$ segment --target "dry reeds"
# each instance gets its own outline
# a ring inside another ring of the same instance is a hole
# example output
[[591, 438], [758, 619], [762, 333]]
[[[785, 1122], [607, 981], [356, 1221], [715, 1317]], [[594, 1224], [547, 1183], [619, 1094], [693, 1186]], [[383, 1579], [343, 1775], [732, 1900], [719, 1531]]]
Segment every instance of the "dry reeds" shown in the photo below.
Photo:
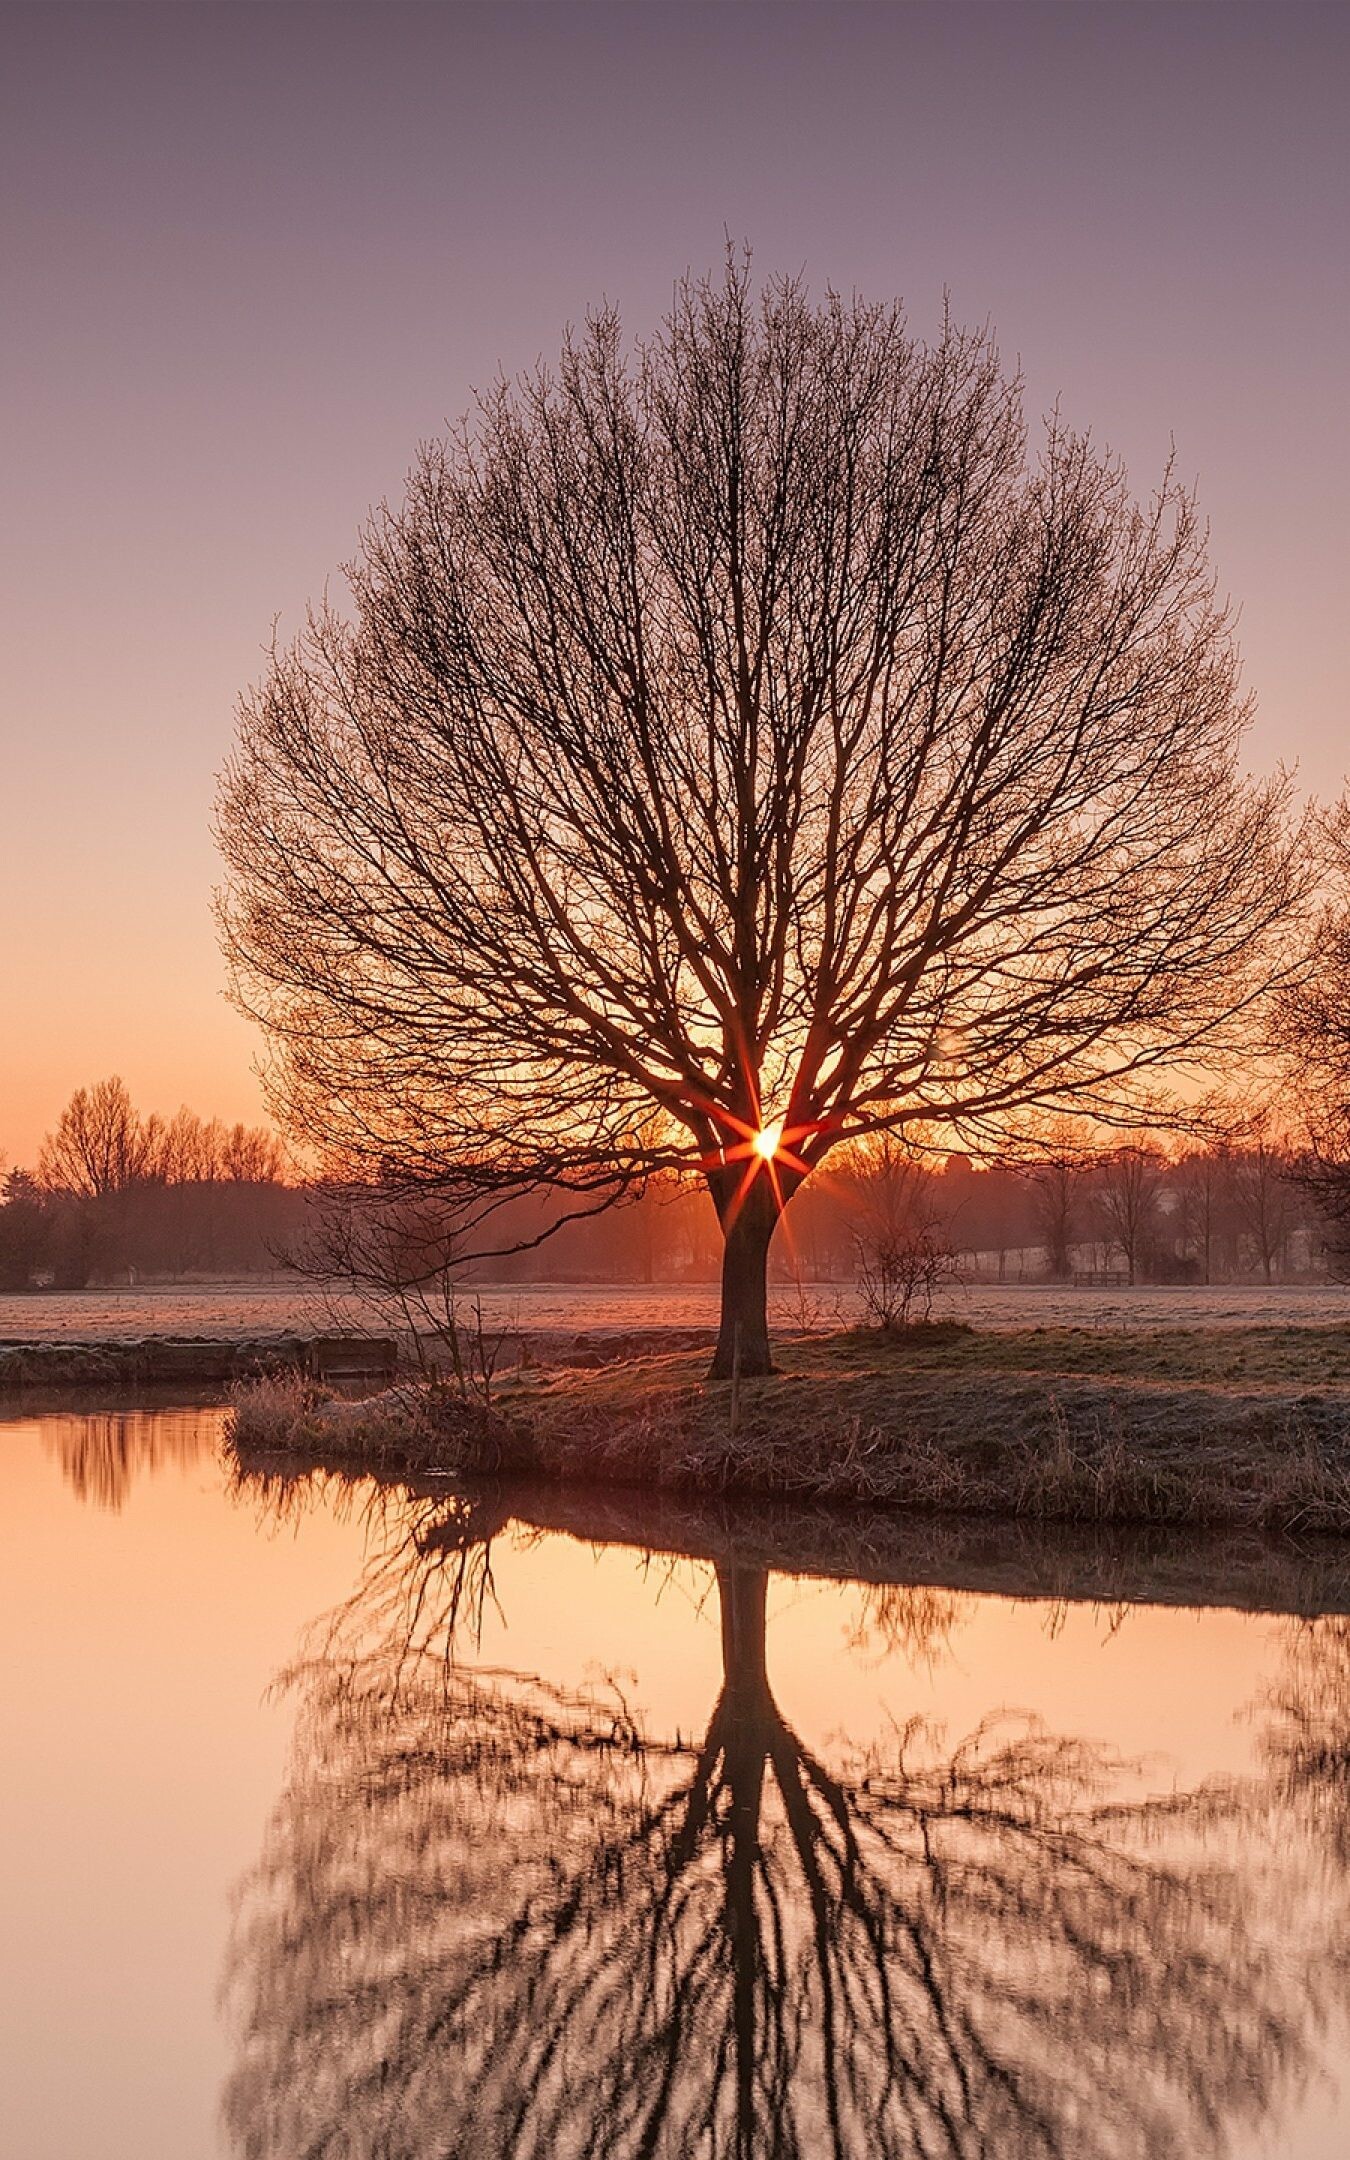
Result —
[[[240, 1450], [335, 1454], [370, 1467], [466, 1474], [527, 1472], [553, 1481], [640, 1486], [653, 1491], [739, 1494], [1078, 1523], [1164, 1523], [1350, 1534], [1350, 1391], [1339, 1375], [1317, 1395], [1259, 1378], [1246, 1386], [1142, 1377], [1134, 1351], [1121, 1358], [1126, 1374], [1050, 1366], [1045, 1342], [1010, 1337], [870, 1346], [853, 1337], [799, 1346], [782, 1374], [740, 1383], [734, 1423], [726, 1385], [703, 1382], [685, 1358], [649, 1359], [623, 1368], [522, 1377], [491, 1408], [435, 1385], [406, 1385], [363, 1403], [325, 1401], [295, 1375], [254, 1383], [236, 1394], [232, 1437]], [[1193, 1344], [1185, 1363], [1207, 1362]]]

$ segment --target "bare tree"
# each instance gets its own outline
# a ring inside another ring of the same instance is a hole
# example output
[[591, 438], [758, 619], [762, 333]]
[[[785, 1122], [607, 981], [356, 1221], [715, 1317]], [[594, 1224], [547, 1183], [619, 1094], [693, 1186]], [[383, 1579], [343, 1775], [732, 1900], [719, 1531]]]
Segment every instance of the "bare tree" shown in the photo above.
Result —
[[167, 1184], [212, 1183], [263, 1184], [280, 1182], [286, 1175], [285, 1151], [278, 1137], [264, 1128], [249, 1128], [240, 1121], [228, 1127], [219, 1119], [205, 1119], [184, 1106], [161, 1127], [158, 1142], [151, 1154], [151, 1173]]
[[1234, 1163], [1231, 1145], [1226, 1135], [1185, 1151], [1176, 1165], [1174, 1183], [1178, 1204], [1179, 1228], [1186, 1249], [1194, 1256], [1202, 1283], [1209, 1285], [1213, 1279], [1216, 1251], [1222, 1253], [1230, 1243], [1235, 1245]]
[[1125, 1262], [1129, 1282], [1133, 1285], [1149, 1261], [1156, 1237], [1159, 1202], [1165, 1159], [1155, 1145], [1135, 1142], [1112, 1150], [1099, 1160], [1095, 1181], [1095, 1196], [1101, 1220], [1111, 1243], [1118, 1248]]
[[1327, 1252], [1334, 1272], [1344, 1279], [1350, 1275], [1350, 797], [1348, 793], [1321, 827], [1327, 853], [1328, 883], [1308, 971], [1282, 1002], [1282, 1043], [1295, 1080], [1309, 1144], [1292, 1172], [1314, 1203], [1327, 1225]]
[[1091, 1142], [1087, 1129], [1080, 1123], [1065, 1117], [1050, 1120], [1035, 1137], [1035, 1151], [1027, 1170], [1035, 1217], [1043, 1239], [1047, 1273], [1056, 1281], [1066, 1280], [1072, 1272], [1072, 1247], [1077, 1231], [1084, 1179], [1090, 1162]]
[[490, 1407], [494, 1378], [511, 1330], [488, 1330], [480, 1303], [464, 1285], [462, 1266], [463, 1223], [459, 1212], [436, 1193], [324, 1187], [310, 1193], [306, 1231], [289, 1249], [286, 1265], [327, 1289], [336, 1281], [344, 1294], [332, 1317], [339, 1326], [349, 1323], [346, 1299], [353, 1294], [380, 1327], [399, 1329], [423, 1374], [450, 1372], [461, 1393]]
[[1268, 1110], [1261, 1110], [1250, 1119], [1243, 1144], [1231, 1156], [1231, 1174], [1237, 1213], [1252, 1255], [1268, 1284], [1283, 1265], [1297, 1217], [1291, 1179], [1292, 1151]]
[[956, 1255], [932, 1197], [933, 1181], [929, 1165], [892, 1132], [886, 1131], [853, 1145], [848, 1182], [859, 1212], [854, 1229], [858, 1284], [866, 1317], [885, 1333], [905, 1327], [914, 1318], [927, 1322], [939, 1287], [956, 1274]]
[[0, 1290], [27, 1290], [49, 1257], [53, 1241], [47, 1196], [30, 1173], [18, 1167], [0, 1176]]
[[39, 1156], [38, 1177], [45, 1186], [95, 1198], [125, 1191], [151, 1173], [161, 1129], [159, 1119], [141, 1119], [120, 1076], [115, 1076], [88, 1088], [77, 1089], [61, 1113], [55, 1128], [44, 1140]]
[[886, 1334], [902, 1331], [913, 1323], [928, 1324], [937, 1292], [957, 1275], [957, 1259], [953, 1249], [934, 1221], [915, 1221], [897, 1233], [859, 1232], [857, 1239], [857, 1279], [865, 1315], [872, 1324]]
[[746, 264], [731, 260], [722, 279], [683, 283], [656, 337], [630, 354], [608, 310], [564, 344], [558, 367], [492, 390], [458, 434], [421, 452], [401, 507], [377, 514], [350, 569], [351, 617], [324, 605], [245, 703], [217, 814], [228, 875], [219, 913], [240, 1004], [269, 1031], [278, 1117], [344, 1175], [501, 1192], [549, 1181], [598, 1204], [666, 1167], [705, 1179], [726, 1239], [716, 1374], [769, 1370], [765, 1262], [783, 1206], [839, 1141], [877, 1129], [986, 1142], [1029, 1106], [1134, 1115], [1181, 1067], [1222, 1056], [1280, 963], [1274, 940], [1296, 884], [1283, 781], [1254, 787], [1237, 764], [1246, 710], [1194, 503], [1169, 470], [1150, 504], [1136, 505], [1118, 466], [1054, 420], [1029, 454], [1020, 397], [988, 337], [947, 324], [925, 347], [897, 309], [772, 282], [757, 296]]
[[385, 1193], [367, 1188], [321, 1187], [311, 1191], [304, 1235], [295, 1241], [287, 1256], [288, 1267], [325, 1287], [336, 1282], [367, 1306], [377, 1326], [400, 1328], [409, 1339], [420, 1362], [424, 1362], [427, 1337], [438, 1339], [453, 1321], [461, 1281], [459, 1224], [455, 1212], [441, 1204], [436, 1194]]
[[[283, 1181], [287, 1168], [285, 1151], [279, 1138], [262, 1127], [247, 1127], [240, 1121], [228, 1127], [213, 1127], [213, 1145], [218, 1145], [216, 1174], [223, 1180], [238, 1184], [263, 1184]], [[216, 1131], [219, 1135], [218, 1144], [214, 1140]]]

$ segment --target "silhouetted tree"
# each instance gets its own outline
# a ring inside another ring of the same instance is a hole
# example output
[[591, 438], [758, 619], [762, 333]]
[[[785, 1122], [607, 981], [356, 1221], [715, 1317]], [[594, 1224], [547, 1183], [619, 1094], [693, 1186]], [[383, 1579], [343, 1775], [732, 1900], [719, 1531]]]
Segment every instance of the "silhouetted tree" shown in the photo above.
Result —
[[1226, 1140], [1186, 1150], [1174, 1169], [1173, 1187], [1177, 1197], [1179, 1231], [1186, 1250], [1193, 1255], [1201, 1282], [1208, 1285], [1214, 1279], [1216, 1256], [1236, 1254], [1236, 1212], [1232, 1152]]
[[54, 1131], [43, 1140], [37, 1175], [49, 1187], [96, 1199], [124, 1192], [151, 1173], [162, 1124], [158, 1119], [143, 1120], [133, 1107], [126, 1085], [118, 1075], [87, 1088], [77, 1089], [61, 1113]]
[[1282, 1000], [1283, 1047], [1295, 1078], [1308, 1131], [1309, 1147], [1292, 1168], [1295, 1178], [1315, 1203], [1325, 1221], [1328, 1258], [1341, 1280], [1350, 1277], [1350, 793], [1325, 822], [1323, 831], [1328, 853], [1326, 902], [1317, 926], [1309, 968], [1302, 981]]
[[925, 348], [896, 309], [773, 283], [757, 299], [746, 266], [730, 261], [723, 280], [682, 284], [661, 332], [630, 357], [613, 313], [600, 312], [551, 369], [487, 395], [472, 426], [421, 453], [402, 506], [374, 518], [350, 573], [354, 618], [322, 607], [246, 703], [218, 814], [228, 878], [220, 915], [240, 1004], [269, 1030], [278, 1116], [344, 1176], [435, 1184], [477, 1198], [548, 1181], [598, 1200], [667, 1168], [704, 1177], [725, 1236], [718, 1375], [769, 1369], [765, 1258], [783, 1206], [840, 1140], [888, 1127], [917, 1142], [995, 1134], [1025, 1108], [1124, 1106], [1187, 1062], [1218, 1057], [1277, 964], [1271, 942], [1296, 882], [1283, 829], [1284, 785], [1250, 786], [1236, 763], [1245, 709], [1193, 502], [1169, 472], [1147, 508], [1133, 503], [1119, 468], [1055, 420], [1029, 456], [1019, 394], [986, 335], [945, 326]]
[[1151, 1257], [1157, 1233], [1158, 1205], [1166, 1159], [1155, 1145], [1139, 1143], [1118, 1147], [1099, 1158], [1094, 1179], [1094, 1196], [1100, 1220], [1110, 1242], [1118, 1248], [1126, 1264], [1129, 1282], [1133, 1285]]
[[1067, 1279], [1072, 1271], [1072, 1246], [1078, 1231], [1084, 1179], [1090, 1164], [1090, 1138], [1084, 1127], [1068, 1119], [1055, 1119], [1045, 1126], [1037, 1137], [1039, 1143], [1027, 1172], [1034, 1216], [1043, 1241], [1047, 1273], [1058, 1282]]
[[15, 1168], [0, 1180], [0, 1290], [25, 1290], [52, 1259], [54, 1248], [54, 1225], [41, 1188], [31, 1173]]
[[912, 1318], [927, 1322], [938, 1288], [955, 1274], [956, 1257], [934, 1200], [939, 1187], [927, 1163], [888, 1131], [857, 1143], [850, 1149], [846, 1189], [852, 1202], [857, 1281], [865, 1317], [885, 1333], [905, 1326]]
[[134, 1264], [180, 1272], [192, 1267], [271, 1264], [292, 1210], [282, 1183], [286, 1160], [278, 1137], [264, 1129], [203, 1119], [184, 1106], [170, 1119], [138, 1113], [123, 1080], [117, 1077], [75, 1091], [39, 1152], [38, 1179], [47, 1231], [45, 1261], [62, 1287], [82, 1287], [95, 1271]]
[[1296, 1219], [1295, 1196], [1291, 1179], [1292, 1151], [1266, 1110], [1250, 1119], [1242, 1144], [1231, 1155], [1230, 1170], [1236, 1212], [1253, 1258], [1267, 1284], [1283, 1264]]

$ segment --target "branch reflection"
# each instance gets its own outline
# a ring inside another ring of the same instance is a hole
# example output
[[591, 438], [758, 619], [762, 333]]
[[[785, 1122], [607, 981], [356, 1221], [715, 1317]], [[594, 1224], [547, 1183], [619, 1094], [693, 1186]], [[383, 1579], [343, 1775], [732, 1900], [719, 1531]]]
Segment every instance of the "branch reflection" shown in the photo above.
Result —
[[290, 1680], [299, 1707], [294, 1765], [238, 1911], [228, 1982], [240, 2038], [224, 2109], [235, 2149], [249, 2160], [425, 2160], [450, 2154], [621, 2160], [642, 2155], [858, 2160], [864, 2155], [1057, 2160], [1125, 2160], [1223, 2151], [1233, 2130], [1263, 2120], [1304, 2070], [1309, 1975], [1268, 1946], [1215, 1826], [1223, 1799], [1121, 1800], [1121, 1766], [1105, 1752], [1021, 1718], [992, 1717], [954, 1747], [919, 1718], [897, 1726], [884, 1746], [827, 1758], [804, 1743], [777, 1705], [768, 1677], [765, 1567], [718, 1564], [724, 1681], [703, 1733], [692, 1739], [655, 1733], [615, 1686], [563, 1692], [519, 1674], [464, 1667], [452, 1653], [453, 1630], [491, 1590], [490, 1525], [467, 1504], [420, 1502], [390, 1520], [368, 1583]]
[[186, 1409], [118, 1410], [44, 1416], [41, 1422], [44, 1445], [58, 1458], [63, 1475], [78, 1499], [102, 1510], [120, 1512], [138, 1478], [172, 1467], [185, 1469], [211, 1448], [219, 1435], [220, 1413], [195, 1407]]
[[1350, 1619], [1339, 1615], [1291, 1625], [1280, 1679], [1263, 1704], [1269, 1716], [1262, 1744], [1277, 1795], [1314, 1838], [1332, 1863], [1339, 1888], [1350, 1865]]

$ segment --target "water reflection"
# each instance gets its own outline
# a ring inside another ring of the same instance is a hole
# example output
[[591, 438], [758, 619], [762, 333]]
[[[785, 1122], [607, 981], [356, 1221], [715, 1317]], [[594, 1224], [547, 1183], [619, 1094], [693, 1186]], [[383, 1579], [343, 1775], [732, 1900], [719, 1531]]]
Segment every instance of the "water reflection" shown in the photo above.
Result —
[[41, 1420], [45, 1446], [59, 1460], [62, 1471], [78, 1499], [114, 1513], [122, 1509], [136, 1480], [171, 1467], [185, 1467], [197, 1460], [212, 1441], [218, 1420], [198, 1407], [182, 1409], [123, 1409], [46, 1416]]
[[[236, 2151], [251, 2160], [428, 2160], [434, 2156], [735, 2156], [741, 2160], [902, 2155], [1107, 2160], [1217, 2152], [1288, 2099], [1307, 2069], [1311, 2003], [1327, 1972], [1301, 1942], [1275, 1940], [1274, 1913], [1233, 1853], [1236, 1790], [1140, 1799], [1109, 1752], [1025, 1719], [992, 1716], [954, 1745], [923, 1719], [905, 1717], [869, 1751], [806, 1746], [778, 1705], [769, 1677], [765, 1559], [718, 1551], [722, 1686], [697, 1736], [655, 1731], [615, 1685], [570, 1691], [461, 1662], [456, 1647], [493, 1593], [492, 1540], [505, 1514], [494, 1499], [403, 1499], [369, 1489], [374, 1557], [361, 1591], [290, 1678], [298, 1713], [293, 1766], [238, 1912], [227, 1981], [240, 2035], [224, 2113]], [[938, 1654], [951, 1611], [930, 1589], [873, 1606], [911, 1652]]]
[[1261, 1707], [1267, 1717], [1263, 1746], [1276, 1794], [1305, 1825], [1333, 1864], [1338, 1889], [1350, 1864], [1350, 1618], [1331, 1615], [1318, 1621], [1290, 1623], [1282, 1673]]

